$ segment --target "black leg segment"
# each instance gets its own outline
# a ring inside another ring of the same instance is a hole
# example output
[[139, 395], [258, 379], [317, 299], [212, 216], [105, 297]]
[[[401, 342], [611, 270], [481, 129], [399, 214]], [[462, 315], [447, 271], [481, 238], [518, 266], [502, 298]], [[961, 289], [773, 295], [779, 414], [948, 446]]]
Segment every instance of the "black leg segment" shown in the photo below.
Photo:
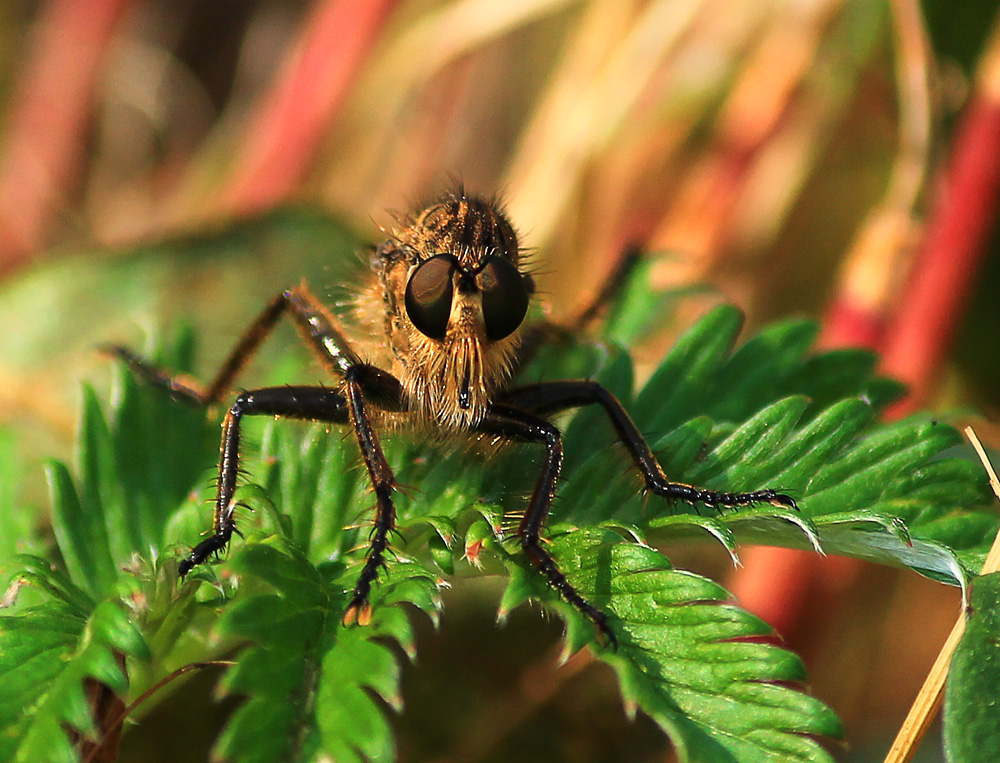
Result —
[[520, 545], [530, 561], [546, 578], [550, 586], [560, 593], [565, 600], [590, 619], [598, 630], [603, 641], [613, 647], [617, 647], [617, 640], [608, 625], [605, 613], [584, 599], [569, 582], [550, 555], [541, 547], [542, 531], [554, 498], [563, 456], [561, 436], [558, 429], [548, 421], [525, 411], [493, 405], [479, 425], [478, 430], [501, 438], [523, 442], [537, 442], [545, 445], [546, 453], [544, 464], [517, 532]]
[[289, 313], [298, 332], [314, 356], [337, 378], [341, 378], [348, 368], [362, 363], [344, 335], [336, 319], [304, 284], [276, 296], [251, 323], [233, 348], [209, 385], [204, 385], [191, 377], [174, 374], [158, 367], [134, 353], [129, 348], [117, 345], [105, 345], [98, 349], [123, 361], [136, 376], [152, 386], [162, 389], [176, 399], [193, 405], [204, 406], [218, 403], [229, 390], [237, 377], [284, 314]]
[[122, 360], [137, 377], [182, 401], [203, 407], [218, 402], [284, 313], [288, 313], [304, 342], [331, 374], [342, 379], [337, 389], [303, 386], [258, 389], [240, 394], [227, 413], [224, 422], [212, 535], [197, 545], [179, 565], [181, 578], [213, 554], [224, 549], [236, 531], [234, 498], [239, 470], [240, 426], [243, 415], [268, 415], [352, 425], [375, 492], [377, 508], [368, 554], [343, 621], [365, 623], [370, 619], [369, 592], [383, 564], [389, 536], [395, 525], [395, 511], [391, 498], [395, 482], [372, 425], [371, 410], [399, 412], [405, 410], [404, 393], [397, 379], [387, 372], [361, 362], [341, 330], [335, 318], [304, 284], [276, 296], [248, 327], [208, 386], [186, 376], [176, 375], [159, 368], [122, 346], [105, 346], [100, 349]]
[[243, 415], [267, 415], [344, 424], [349, 421], [348, 405], [343, 393], [336, 389], [306, 386], [265, 388], [246, 392], [239, 395], [224, 419], [213, 529], [213, 534], [195, 547], [179, 566], [180, 576], [184, 576], [195, 566], [202, 563], [211, 555], [225, 548], [236, 529], [234, 514], [236, 505], [234, 498], [239, 470], [240, 426]]
[[[347, 370], [343, 386], [348, 412], [376, 498], [374, 525], [369, 538], [369, 551], [342, 619], [345, 626], [357, 621], [361, 625], [369, 624], [371, 617], [369, 598], [371, 587], [385, 563], [385, 553], [389, 544], [389, 535], [395, 527], [396, 513], [392, 498], [396, 485], [394, 475], [386, 459], [370, 417], [370, 407], [365, 397], [370, 396], [380, 400], [386, 408], [402, 408], [402, 392], [394, 377], [371, 366], [359, 365]], [[394, 383], [396, 392], [395, 401], [392, 392]]]
[[603, 407], [620, 439], [628, 450], [636, 467], [644, 477], [646, 489], [662, 497], [701, 504], [714, 508], [733, 508], [760, 503], [767, 503], [797, 510], [797, 506], [793, 498], [774, 489], [766, 489], [745, 493], [735, 493], [706, 490], [682, 483], [670, 482], [645, 440], [617, 398], [595, 381], [553, 381], [511, 389], [504, 393], [501, 400], [504, 404], [523, 409], [545, 416], [572, 408], [595, 404]]

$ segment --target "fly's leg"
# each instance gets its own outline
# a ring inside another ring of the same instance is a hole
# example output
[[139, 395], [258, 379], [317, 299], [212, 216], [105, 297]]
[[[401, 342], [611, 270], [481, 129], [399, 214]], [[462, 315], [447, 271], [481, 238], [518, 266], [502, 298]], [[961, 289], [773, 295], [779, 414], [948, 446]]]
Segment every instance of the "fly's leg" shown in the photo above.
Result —
[[637, 245], [632, 244], [623, 248], [613, 269], [604, 280], [602, 288], [594, 297], [590, 303], [586, 305], [566, 323], [566, 328], [575, 333], [585, 330], [619, 294], [626, 284], [637, 266], [643, 257], [643, 249]]
[[234, 497], [237, 485], [242, 418], [247, 415], [267, 415], [352, 425], [376, 495], [376, 512], [367, 556], [343, 618], [345, 625], [354, 622], [364, 625], [370, 620], [369, 596], [372, 584], [383, 566], [389, 535], [395, 524], [395, 511], [392, 501], [395, 481], [371, 422], [366, 397], [383, 410], [402, 410], [402, 390], [397, 380], [389, 374], [363, 364], [348, 369], [340, 389], [309, 386], [264, 388], [240, 393], [224, 419], [213, 533], [206, 540], [198, 544], [180, 564], [179, 571], [182, 577], [213, 554], [224, 549], [236, 530]]
[[181, 577], [227, 545], [236, 529], [234, 496], [237, 484], [241, 419], [245, 415], [271, 415], [352, 425], [378, 501], [368, 555], [344, 618], [345, 623], [356, 621], [364, 624], [370, 617], [368, 598], [371, 586], [384, 562], [384, 556], [396, 517], [391, 498], [395, 483], [373, 427], [367, 403], [386, 411], [403, 411], [403, 392], [395, 377], [361, 362], [332, 315], [304, 284], [275, 297], [244, 333], [208, 387], [186, 377], [172, 375], [119, 346], [105, 347], [105, 351], [122, 359], [138, 377], [188, 403], [204, 406], [218, 402], [283, 314], [288, 313], [303, 341], [332, 375], [343, 379], [339, 390], [316, 387], [290, 387], [261, 389], [240, 394], [225, 417], [212, 536], [197, 545], [179, 566]]
[[212, 535], [200, 543], [180, 562], [179, 573], [182, 578], [195, 566], [202, 563], [211, 555], [224, 549], [236, 531], [234, 498], [238, 477], [242, 418], [246, 415], [268, 415], [345, 424], [350, 420], [348, 403], [343, 393], [338, 390], [312, 386], [308, 387], [284, 387], [264, 388], [241, 393], [228, 411], [224, 420]]
[[541, 545], [542, 534], [554, 497], [563, 457], [563, 450], [560, 432], [553, 424], [530, 413], [504, 407], [492, 406], [476, 430], [504, 439], [545, 444], [546, 454], [543, 467], [517, 531], [518, 540], [526, 556], [552, 587], [570, 604], [593, 622], [604, 642], [615, 648], [618, 641], [608, 625], [606, 614], [590, 603], [572, 586], [551, 556]]
[[766, 489], [743, 493], [722, 492], [703, 489], [683, 483], [670, 482], [645, 440], [617, 398], [598, 383], [587, 381], [554, 381], [516, 388], [506, 391], [501, 400], [504, 404], [528, 410], [540, 415], [551, 415], [567, 409], [594, 404], [602, 406], [620, 439], [626, 446], [636, 467], [643, 476], [647, 490], [668, 499], [676, 499], [717, 508], [734, 508], [761, 503], [766, 503], [798, 510], [793, 498], [774, 489]]
[[349, 625], [356, 621], [361, 625], [367, 625], [372, 617], [369, 599], [372, 584], [385, 564], [385, 553], [389, 544], [389, 534], [394, 530], [396, 514], [392, 498], [396, 485], [394, 475], [387, 461], [370, 418], [369, 401], [378, 403], [381, 408], [402, 410], [402, 390], [394, 377], [371, 366], [359, 365], [348, 369], [342, 385], [349, 415], [376, 498], [376, 508], [373, 528], [369, 537], [369, 547], [366, 559], [352, 593], [351, 599], [343, 615], [343, 624]]
[[584, 331], [618, 295], [643, 257], [642, 248], [631, 244], [623, 249], [614, 267], [605, 280], [601, 289], [590, 302], [564, 322], [558, 323], [544, 321], [527, 326], [521, 333], [521, 342], [513, 362], [514, 376], [518, 369], [524, 368], [535, 356], [541, 347], [561, 337], [572, 336]]
[[109, 345], [99, 348], [104, 352], [122, 360], [136, 376], [151, 385], [164, 390], [177, 400], [198, 406], [206, 406], [218, 403], [231, 387], [235, 379], [284, 314], [289, 313], [301, 337], [312, 352], [329, 371], [341, 378], [348, 368], [361, 362], [344, 336], [336, 320], [321, 302], [302, 284], [275, 297], [255, 319], [245, 331], [210, 384], [204, 385], [188, 376], [173, 374], [154, 365], [123, 346]]

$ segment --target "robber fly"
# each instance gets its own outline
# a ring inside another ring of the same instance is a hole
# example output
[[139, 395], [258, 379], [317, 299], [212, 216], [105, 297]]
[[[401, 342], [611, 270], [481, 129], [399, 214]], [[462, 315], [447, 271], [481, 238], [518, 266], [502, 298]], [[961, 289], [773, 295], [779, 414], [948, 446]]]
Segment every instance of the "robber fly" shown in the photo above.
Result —
[[[368, 597], [386, 558], [396, 516], [393, 499], [397, 484], [379, 441], [379, 429], [410, 425], [502, 442], [538, 444], [544, 451], [544, 462], [515, 535], [526, 557], [564, 599], [593, 622], [604, 641], [617, 644], [606, 614], [578, 593], [540, 542], [555, 493], [563, 457], [560, 431], [549, 418], [564, 410], [589, 405], [601, 406], [645, 482], [645, 490], [665, 498], [729, 509], [764, 502], [796, 508], [793, 499], [773, 489], [744, 493], [717, 492], [669, 481], [638, 429], [618, 400], [598, 383], [585, 380], [548, 381], [521, 386], [512, 385], [513, 373], [551, 332], [552, 324], [525, 325], [525, 317], [535, 292], [515, 231], [498, 202], [457, 191], [401, 221], [372, 255], [373, 284], [360, 296], [357, 313], [381, 336], [377, 351], [382, 357], [359, 355], [335, 316], [303, 284], [277, 295], [251, 324], [209, 386], [158, 368], [121, 346], [106, 348], [142, 379], [200, 407], [217, 403], [227, 394], [239, 371], [282, 316], [288, 315], [306, 345], [337, 382], [334, 386], [283, 386], [240, 392], [225, 415], [212, 532], [179, 563], [181, 577], [227, 546], [236, 530], [235, 513], [242, 417], [258, 414], [348, 425], [354, 434], [377, 501], [366, 558], [343, 615], [343, 624], [367, 624], [372, 616]], [[575, 321], [579, 326], [590, 320], [620, 277]]]

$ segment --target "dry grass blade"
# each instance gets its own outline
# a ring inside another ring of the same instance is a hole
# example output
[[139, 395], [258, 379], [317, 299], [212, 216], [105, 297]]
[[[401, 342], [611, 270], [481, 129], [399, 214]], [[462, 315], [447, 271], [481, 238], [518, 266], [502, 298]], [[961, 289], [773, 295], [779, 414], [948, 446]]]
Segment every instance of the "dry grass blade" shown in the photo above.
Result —
[[[943, 690], [952, 656], [964, 632], [966, 617], [964, 611], [957, 621], [930, 671], [885, 759], [885, 763], [906, 763], [911, 760], [930, 723], [934, 718], [941, 704]], [[991, 487], [1000, 500], [1000, 481], [972, 427], [966, 427], [964, 431], [980, 458], [989, 476]], [[1000, 570], [1000, 533], [991, 548], [980, 574], [987, 574]]]

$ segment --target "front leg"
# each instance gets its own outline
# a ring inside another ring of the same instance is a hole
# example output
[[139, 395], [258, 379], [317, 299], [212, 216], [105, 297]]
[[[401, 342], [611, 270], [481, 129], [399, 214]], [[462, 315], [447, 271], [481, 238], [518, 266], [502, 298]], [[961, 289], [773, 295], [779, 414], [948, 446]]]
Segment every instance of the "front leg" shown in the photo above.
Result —
[[528, 410], [541, 415], [552, 415], [567, 409], [594, 404], [602, 405], [617, 434], [628, 450], [636, 467], [644, 477], [646, 489], [662, 497], [706, 505], [713, 508], [747, 506], [758, 503], [767, 503], [797, 510], [797, 505], [793, 498], [774, 489], [766, 489], [744, 493], [721, 492], [703, 489], [690, 485], [669, 480], [643, 437], [617, 398], [598, 383], [589, 381], [557, 381], [545, 382], [507, 390], [501, 399], [504, 404]]
[[371, 422], [368, 400], [382, 410], [400, 412], [404, 405], [402, 388], [393, 376], [369, 365], [359, 364], [348, 369], [340, 389], [307, 386], [267, 388], [241, 393], [224, 419], [213, 534], [195, 547], [180, 564], [179, 571], [182, 577], [213, 554], [224, 549], [237, 529], [234, 516], [236, 505], [234, 498], [239, 470], [241, 423], [244, 415], [266, 415], [352, 425], [376, 495], [376, 513], [367, 556], [343, 618], [345, 625], [355, 622], [363, 625], [370, 621], [370, 606], [368, 602], [371, 586], [384, 564], [384, 555], [388, 545], [388, 535], [395, 527], [395, 511], [391, 496], [396, 484]]
[[269, 415], [344, 424], [350, 420], [348, 402], [340, 390], [307, 386], [265, 388], [241, 393], [228, 411], [224, 420], [212, 535], [197, 545], [179, 565], [179, 573], [182, 578], [195, 566], [202, 563], [211, 555], [224, 549], [236, 531], [235, 514], [235, 496], [239, 467], [242, 417], [246, 415]]
[[551, 556], [541, 545], [543, 529], [555, 495], [557, 482], [562, 463], [563, 451], [560, 432], [553, 424], [531, 413], [501, 406], [492, 406], [477, 427], [477, 431], [514, 441], [543, 443], [546, 448], [545, 462], [530, 499], [529, 504], [517, 532], [520, 544], [525, 554], [532, 563], [546, 578], [550, 586], [560, 593], [564, 599], [593, 622], [604, 641], [613, 647], [617, 647], [617, 640], [608, 625], [605, 613], [584, 599], [567, 579]]
[[366, 626], [371, 620], [370, 592], [372, 584], [385, 564], [384, 556], [389, 544], [388, 537], [395, 527], [396, 514], [392, 498], [396, 485], [394, 475], [387, 461], [370, 417], [368, 398], [380, 403], [381, 407], [393, 410], [403, 410], [403, 393], [394, 377], [371, 366], [357, 365], [346, 372], [343, 387], [350, 418], [376, 498], [376, 511], [366, 559], [342, 619], [344, 626], [355, 622]]

